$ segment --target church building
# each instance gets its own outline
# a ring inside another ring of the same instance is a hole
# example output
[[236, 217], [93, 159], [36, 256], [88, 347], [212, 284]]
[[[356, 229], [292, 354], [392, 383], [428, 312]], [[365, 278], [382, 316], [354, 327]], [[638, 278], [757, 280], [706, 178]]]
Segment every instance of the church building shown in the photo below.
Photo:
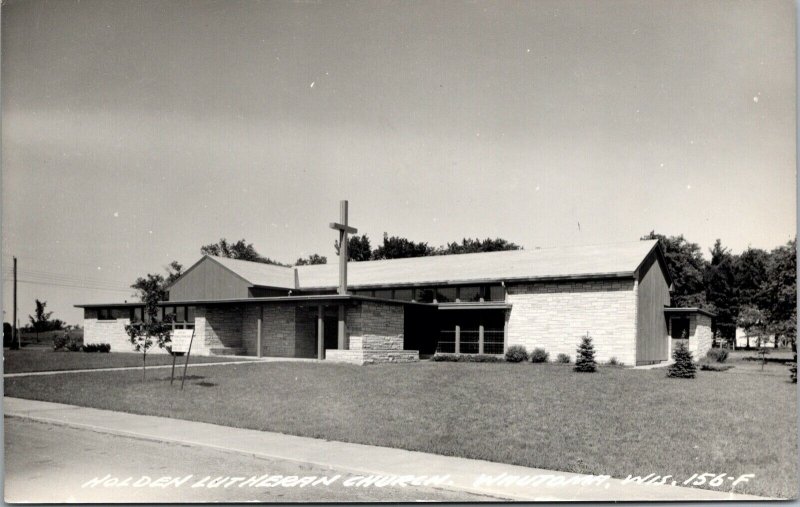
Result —
[[[339, 234], [342, 251], [338, 264], [287, 267], [204, 255], [168, 287], [168, 299], [159, 303], [162, 318], [170, 315], [175, 327], [194, 329], [192, 354], [325, 359], [359, 364], [414, 361], [439, 353], [502, 355], [510, 345], [523, 345], [526, 349], [543, 348], [553, 358], [562, 353], [573, 358], [581, 338], [588, 333], [593, 339], [598, 361], [614, 359], [628, 366], [660, 363], [670, 358], [673, 340], [686, 340], [697, 359], [711, 347], [711, 314], [695, 308], [673, 308], [670, 304], [671, 279], [661, 248], [656, 240], [589, 246], [578, 246], [355, 262], [347, 262], [347, 234], [358, 232], [347, 224], [347, 201], [341, 201], [341, 223], [330, 224]], [[84, 311], [84, 343], [110, 343], [112, 351], [132, 351], [124, 326], [143, 319], [142, 303], [78, 304]]]

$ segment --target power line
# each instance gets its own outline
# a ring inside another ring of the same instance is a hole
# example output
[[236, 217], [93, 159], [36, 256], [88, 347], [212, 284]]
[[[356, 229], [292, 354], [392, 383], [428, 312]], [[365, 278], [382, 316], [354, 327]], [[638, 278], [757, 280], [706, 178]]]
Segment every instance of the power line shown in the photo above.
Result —
[[[53, 279], [45, 277], [40, 277], [23, 275], [26, 282], [34, 282], [42, 284], [62, 284], [90, 288], [96, 288], [120, 290], [128, 290], [127, 286], [107, 283], [96, 282], [80, 280], [60, 279]], [[9, 282], [11, 280], [6, 279], [5, 282]]]
[[[48, 272], [44, 271], [26, 270], [19, 270], [19, 273], [25, 276], [41, 279], [73, 283], [84, 282], [93, 284], [108, 285], [112, 285], [118, 287], [125, 286], [129, 283], [127, 282], [119, 280], [105, 279], [93, 277], [88, 277]], [[11, 273], [6, 273], [6, 275], [11, 275]]]
[[56, 283], [52, 282], [47, 282], [28, 280], [19, 278], [16, 280], [20, 283], [24, 283], [40, 285], [61, 287], [80, 288], [96, 290], [120, 292], [133, 293], [133, 289], [123, 289], [107, 287], [100, 287], [83, 285], [69, 284]]

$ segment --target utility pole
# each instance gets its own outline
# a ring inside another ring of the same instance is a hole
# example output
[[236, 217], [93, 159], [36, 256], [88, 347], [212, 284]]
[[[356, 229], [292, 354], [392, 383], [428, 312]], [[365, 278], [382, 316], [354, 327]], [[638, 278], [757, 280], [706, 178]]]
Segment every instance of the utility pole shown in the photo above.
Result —
[[20, 344], [19, 339], [17, 325], [17, 259], [14, 255], [13, 260], [13, 326], [13, 330], [11, 344], [10, 344], [12, 349], [18, 349]]

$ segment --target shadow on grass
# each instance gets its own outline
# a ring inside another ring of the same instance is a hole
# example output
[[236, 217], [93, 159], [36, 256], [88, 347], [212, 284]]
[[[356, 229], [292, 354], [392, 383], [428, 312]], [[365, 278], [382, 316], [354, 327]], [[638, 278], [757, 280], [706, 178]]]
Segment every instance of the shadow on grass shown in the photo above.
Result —
[[[765, 361], [768, 363], [787, 364], [793, 362], [793, 358], [781, 358], [765, 357]], [[764, 361], [763, 359], [759, 357], [750, 356], [746, 356], [741, 358], [742, 361], [755, 361], [759, 362]]]
[[[189, 381], [194, 380], [201, 380], [206, 378], [205, 376], [195, 375], [188, 375], [184, 378]], [[156, 381], [170, 381], [171, 377], [167, 376], [167, 377], [153, 379]], [[179, 374], [175, 374], [174, 381], [179, 381], [183, 377]]]

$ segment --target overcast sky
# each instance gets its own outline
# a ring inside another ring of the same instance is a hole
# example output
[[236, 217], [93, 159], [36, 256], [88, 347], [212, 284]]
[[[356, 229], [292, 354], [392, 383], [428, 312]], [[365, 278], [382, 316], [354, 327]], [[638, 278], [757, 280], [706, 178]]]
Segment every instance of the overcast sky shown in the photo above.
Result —
[[246, 238], [264, 255], [287, 262], [314, 252], [335, 259], [329, 222], [338, 218], [338, 200], [350, 199], [351, 223], [378, 243], [384, 231], [437, 245], [466, 237], [502, 237], [528, 247], [632, 241], [651, 230], [671, 235], [681, 233], [707, 250], [717, 237], [737, 253], [748, 246], [774, 248], [795, 235], [795, 11], [791, 1], [447, 1], [341, 2], [11, 0], [2, 3], [3, 295], [10, 303], [10, 256], [19, 257], [21, 319], [33, 312], [33, 298], [46, 299], [57, 317], [79, 323], [78, 303], [132, 300], [126, 287], [140, 274], [159, 271], [174, 258], [188, 266], [199, 258], [199, 246], [218, 240]]

